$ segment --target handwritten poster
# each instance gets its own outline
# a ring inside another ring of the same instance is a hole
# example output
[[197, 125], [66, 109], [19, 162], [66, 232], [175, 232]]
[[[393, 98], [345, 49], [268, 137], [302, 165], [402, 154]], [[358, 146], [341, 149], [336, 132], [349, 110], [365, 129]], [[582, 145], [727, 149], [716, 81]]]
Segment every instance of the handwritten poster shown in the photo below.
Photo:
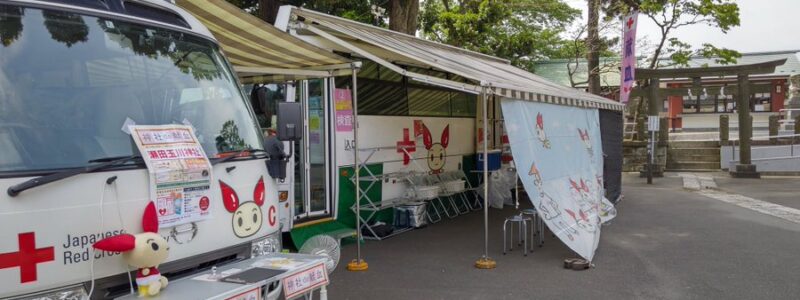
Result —
[[630, 94], [635, 80], [636, 54], [635, 53], [636, 29], [638, 22], [638, 11], [634, 11], [629, 15], [624, 17], [623, 22], [623, 42], [622, 53], [621, 74], [620, 97], [620, 103], [626, 103], [629, 101]]
[[183, 125], [133, 125], [129, 127], [133, 138], [148, 168], [150, 180], [150, 196], [156, 204], [159, 220], [159, 227], [164, 228], [204, 220], [210, 217], [211, 181], [211, 165], [196, 137], [191, 126]]
[[354, 122], [353, 115], [353, 109], [351, 93], [350, 89], [335, 89], [334, 94], [336, 125], [336, 132], [348, 132], [353, 131]]

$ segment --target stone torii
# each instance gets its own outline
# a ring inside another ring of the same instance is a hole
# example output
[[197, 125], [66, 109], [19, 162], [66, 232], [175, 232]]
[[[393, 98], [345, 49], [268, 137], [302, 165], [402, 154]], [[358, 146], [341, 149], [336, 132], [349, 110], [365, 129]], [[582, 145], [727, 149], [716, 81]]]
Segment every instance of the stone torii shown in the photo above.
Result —
[[679, 79], [691, 79], [695, 88], [699, 87], [703, 78], [737, 76], [736, 92], [737, 110], [739, 125], [740, 159], [734, 170], [730, 170], [731, 176], [742, 178], [759, 178], [760, 176], [751, 160], [752, 120], [750, 114], [750, 75], [774, 73], [776, 67], [785, 64], [786, 59], [744, 65], [738, 65], [691, 68], [663, 69], [637, 69], [635, 75], [637, 80], [648, 80], [648, 85], [643, 88], [637, 88], [632, 95], [644, 95], [648, 100], [648, 116], [658, 116], [660, 111], [661, 96], [675, 95], [683, 95], [686, 89], [664, 88], [659, 87], [660, 79], [664, 78]]

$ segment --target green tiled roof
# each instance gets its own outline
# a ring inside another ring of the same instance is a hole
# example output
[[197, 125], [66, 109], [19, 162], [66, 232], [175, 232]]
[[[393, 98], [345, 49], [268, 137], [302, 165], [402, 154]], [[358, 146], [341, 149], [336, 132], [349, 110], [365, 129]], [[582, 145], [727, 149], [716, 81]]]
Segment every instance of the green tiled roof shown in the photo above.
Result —
[[[794, 50], [792, 51], [764, 52], [752, 53], [742, 53], [742, 57], [737, 60], [737, 64], [751, 64], [787, 58], [787, 62], [783, 65], [776, 68], [775, 73], [759, 75], [758, 76], [788, 76], [800, 74], [800, 50]], [[567, 66], [570, 61], [566, 59], [553, 59], [555, 60], [540, 61], [536, 63], [534, 73], [550, 80], [566, 86], [571, 86], [569, 78]], [[616, 57], [604, 57], [600, 59], [600, 66], [611, 70], [601, 74], [601, 82], [603, 86], [618, 86], [620, 78], [619, 71], [619, 66], [620, 58]], [[720, 66], [711, 58], [696, 57], [690, 60], [689, 67], [715, 66]], [[587, 76], [587, 68], [585, 59], [580, 59], [578, 68], [573, 77], [576, 82], [581, 82], [586, 80]], [[580, 83], [576, 87], [586, 87], [587, 83]]]

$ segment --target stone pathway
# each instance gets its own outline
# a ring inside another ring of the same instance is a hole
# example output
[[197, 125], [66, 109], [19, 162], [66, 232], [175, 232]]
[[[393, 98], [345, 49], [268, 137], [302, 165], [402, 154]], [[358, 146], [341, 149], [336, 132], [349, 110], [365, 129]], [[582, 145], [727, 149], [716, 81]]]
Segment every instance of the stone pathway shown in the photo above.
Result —
[[795, 223], [800, 224], [800, 210], [793, 208], [760, 200], [742, 195], [719, 190], [712, 176], [707, 176], [691, 173], [681, 173], [677, 175], [683, 179], [683, 188], [694, 191], [701, 195], [724, 202], [736, 205], [751, 210], [786, 220]]

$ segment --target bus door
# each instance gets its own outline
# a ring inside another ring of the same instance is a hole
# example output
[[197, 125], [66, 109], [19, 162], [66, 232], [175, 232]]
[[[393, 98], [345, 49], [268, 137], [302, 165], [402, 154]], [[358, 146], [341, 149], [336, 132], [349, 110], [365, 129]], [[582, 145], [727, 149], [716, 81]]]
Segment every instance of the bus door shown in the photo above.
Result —
[[295, 146], [294, 187], [293, 222], [295, 227], [309, 222], [332, 217], [332, 184], [333, 180], [332, 155], [332, 141], [331, 122], [332, 118], [331, 91], [331, 79], [313, 79], [299, 82], [298, 95], [303, 107], [305, 122], [305, 126], [302, 140], [297, 142]]

